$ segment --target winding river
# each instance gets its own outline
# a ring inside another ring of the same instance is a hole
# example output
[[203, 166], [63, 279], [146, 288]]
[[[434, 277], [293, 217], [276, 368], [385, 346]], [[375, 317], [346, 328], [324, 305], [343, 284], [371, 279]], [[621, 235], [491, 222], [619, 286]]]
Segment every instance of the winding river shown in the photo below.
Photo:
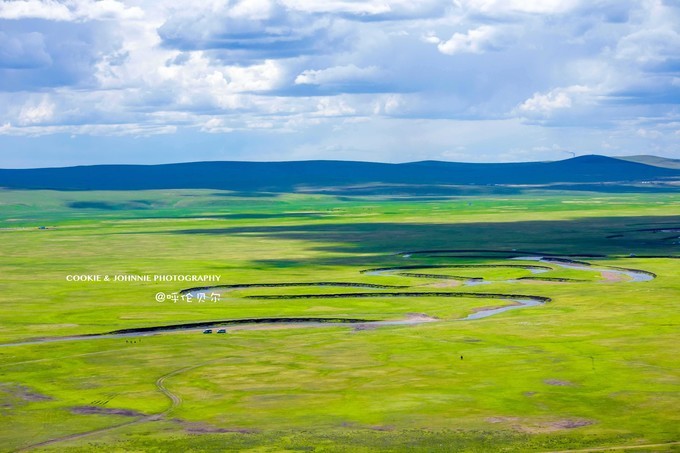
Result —
[[522, 256], [511, 258], [512, 260], [537, 261], [549, 263], [563, 268], [579, 270], [593, 271], [628, 277], [629, 281], [636, 282], [641, 282], [650, 281], [655, 278], [655, 274], [647, 271], [632, 269], [628, 269], [616, 267], [593, 267], [590, 263], [566, 259], [562, 259], [554, 257], [532, 256]]
[[[551, 301], [548, 297], [517, 294], [456, 292], [450, 291], [402, 291], [411, 287], [407, 285], [387, 285], [368, 283], [340, 282], [291, 282], [279, 283], [236, 284], [182, 289], [179, 294], [197, 295], [202, 292], [212, 291], [225, 292], [244, 289], [282, 287], [347, 287], [377, 290], [373, 292], [275, 295], [247, 295], [246, 299], [272, 300], [315, 299], [340, 298], [431, 297], [454, 298], [466, 297], [502, 300], [510, 304], [500, 307], [484, 308], [456, 321], [467, 321], [487, 318], [507, 311], [539, 306]], [[227, 325], [231, 330], [242, 329], [271, 328], [277, 326], [288, 328], [303, 327], [326, 327], [347, 324], [360, 330], [383, 326], [416, 325], [440, 320], [424, 314], [413, 313], [401, 320], [378, 320], [351, 318], [325, 317], [280, 317], [215, 320], [127, 329], [103, 333], [29, 339], [19, 342], [0, 344], [1, 347], [64, 341], [89, 340], [100, 338], [129, 338], [176, 332], [223, 328]], [[587, 262], [563, 258], [553, 255], [537, 256], [515, 256], [507, 259], [515, 262], [506, 264], [412, 265], [362, 270], [361, 274], [375, 276], [391, 276], [458, 281], [467, 286], [497, 283], [516, 283], [530, 278], [499, 280], [486, 280], [481, 277], [464, 277], [449, 275], [412, 272], [418, 270], [506, 268], [520, 268], [537, 275], [553, 270], [553, 266], [569, 269], [598, 272], [607, 280], [621, 282], [646, 282], [655, 278], [655, 274], [642, 270], [605, 266], [594, 266]], [[404, 258], [426, 253], [417, 251], [400, 254]], [[569, 282], [578, 280], [545, 278], [541, 280]], [[517, 264], [517, 261], [530, 261], [543, 263], [541, 265], [529, 264]], [[438, 251], [425, 251], [430, 254]]]

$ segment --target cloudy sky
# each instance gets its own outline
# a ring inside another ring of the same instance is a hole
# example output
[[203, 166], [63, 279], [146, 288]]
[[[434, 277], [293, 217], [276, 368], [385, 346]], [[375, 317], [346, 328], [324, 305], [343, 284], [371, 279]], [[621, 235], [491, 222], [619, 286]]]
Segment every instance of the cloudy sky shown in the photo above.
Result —
[[176, 0], [170, 2], [143, 0], [12, 0], [0, 2], [0, 168], [105, 163], [153, 163], [205, 160], [284, 160], [331, 159], [400, 162], [429, 159], [482, 162], [557, 159], [592, 153], [611, 155], [653, 154], [680, 159], [680, 2], [672, 0]]

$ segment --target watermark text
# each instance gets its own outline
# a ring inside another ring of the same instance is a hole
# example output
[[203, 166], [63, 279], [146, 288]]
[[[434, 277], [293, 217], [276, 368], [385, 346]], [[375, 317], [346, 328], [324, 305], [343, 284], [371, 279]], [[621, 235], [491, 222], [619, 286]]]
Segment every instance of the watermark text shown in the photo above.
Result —
[[220, 281], [222, 275], [208, 274], [70, 274], [65, 277], [66, 281], [73, 282], [167, 282], [189, 282], [214, 283]]

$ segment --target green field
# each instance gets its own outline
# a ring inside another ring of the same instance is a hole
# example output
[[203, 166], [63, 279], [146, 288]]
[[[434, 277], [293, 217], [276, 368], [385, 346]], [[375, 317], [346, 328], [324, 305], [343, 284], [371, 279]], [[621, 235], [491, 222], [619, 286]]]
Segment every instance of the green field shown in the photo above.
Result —
[[[325, 451], [506, 452], [591, 451], [680, 451], [680, 313], [680, 194], [534, 193], [429, 199], [233, 193], [207, 190], [168, 191], [98, 192], [0, 191], [0, 451]], [[72, 282], [68, 275], [216, 275], [221, 278], [218, 301], [156, 300], [156, 293], [171, 294], [206, 284], [183, 282]], [[146, 335], [80, 336], [193, 322], [224, 326], [229, 333], [204, 335], [201, 327]], [[519, 296], [547, 298], [550, 302], [474, 320], [460, 320], [480, 310], [513, 305]], [[267, 318], [355, 319], [378, 323], [229, 323], [237, 320]], [[521, 256], [549, 256], [586, 262], [592, 269], [562, 267], [559, 261], [519, 261]], [[636, 281], [616, 272], [618, 267], [654, 273], [653, 281]], [[389, 324], [425, 315], [430, 321]], [[366, 270], [410, 267], [381, 273]], [[537, 274], [527, 266], [546, 267]]]

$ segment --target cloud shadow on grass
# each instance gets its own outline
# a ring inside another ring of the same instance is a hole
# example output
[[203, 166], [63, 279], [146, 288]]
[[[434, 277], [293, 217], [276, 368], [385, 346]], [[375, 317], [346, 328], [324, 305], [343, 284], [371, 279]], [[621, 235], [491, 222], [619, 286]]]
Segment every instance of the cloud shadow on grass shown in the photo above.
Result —
[[[262, 226], [239, 226], [224, 228], [186, 229], [161, 232], [165, 234], [194, 235], [246, 235], [272, 239], [307, 241], [313, 244], [311, 249], [339, 254], [390, 254], [406, 251], [429, 250], [458, 250], [462, 253], [468, 251], [469, 256], [481, 255], [478, 250], [500, 251], [506, 251], [510, 254], [515, 250], [562, 255], [575, 255], [598, 254], [604, 255], [673, 256], [680, 255], [680, 247], [670, 247], [664, 236], [653, 231], [636, 231], [634, 226], [643, 222], [649, 225], [677, 225], [680, 229], [680, 216], [630, 217], [599, 217], [563, 220], [503, 222], [444, 223], [395, 223], [387, 222], [365, 223], [346, 223]], [[321, 261], [331, 263], [345, 262], [337, 255]]]

